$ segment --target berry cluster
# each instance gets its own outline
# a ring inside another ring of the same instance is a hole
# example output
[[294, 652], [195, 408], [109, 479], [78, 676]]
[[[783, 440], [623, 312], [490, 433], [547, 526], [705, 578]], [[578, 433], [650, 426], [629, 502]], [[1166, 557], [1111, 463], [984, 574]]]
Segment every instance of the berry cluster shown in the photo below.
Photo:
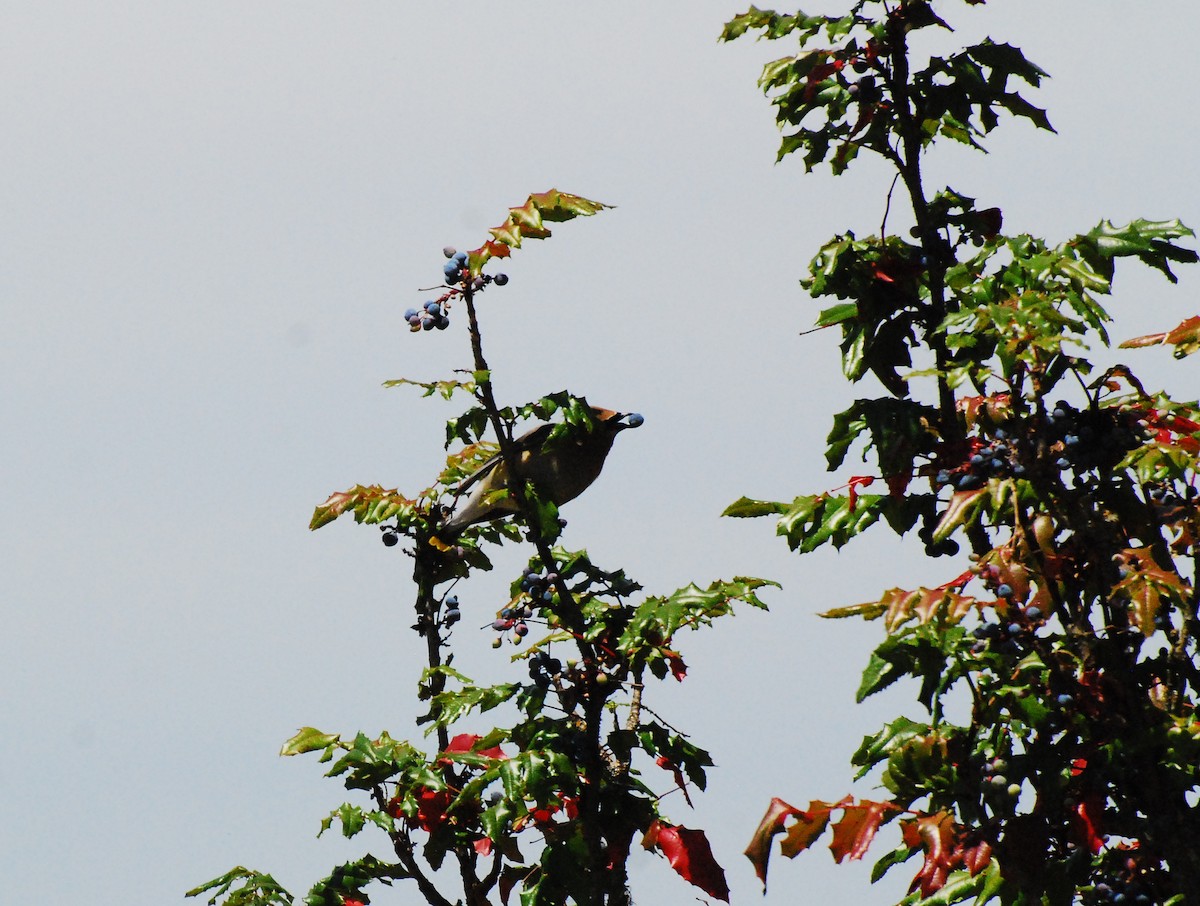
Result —
[[466, 253], [456, 251], [452, 246], [448, 246], [443, 249], [443, 253], [448, 260], [443, 267], [445, 282], [450, 285], [459, 285], [464, 277], [464, 271], [468, 265], [468, 257]]
[[1005, 429], [997, 428], [994, 433], [994, 439], [988, 444], [977, 438], [972, 441], [971, 453], [966, 463], [954, 469], [940, 469], [936, 476], [937, 485], [951, 485], [956, 491], [967, 491], [979, 489], [992, 477], [1022, 477], [1026, 472], [1026, 468], [1020, 461], [1010, 435]]
[[[443, 268], [444, 280], [451, 288], [439, 298], [426, 301], [421, 310], [411, 308], [405, 311], [405, 319], [409, 323], [411, 332], [436, 329], [443, 330], [449, 327], [449, 313], [451, 301], [456, 297], [470, 291], [479, 292], [492, 282], [501, 287], [507, 284], [508, 278], [505, 274], [481, 275], [471, 278], [469, 264], [469, 256], [465, 253], [456, 251], [453, 247], [447, 246], [442, 251], [448, 260]], [[469, 286], [463, 288], [469, 280]]]
[[[513, 644], [520, 644], [522, 640], [529, 630], [527, 620], [533, 617], [535, 608], [551, 602], [554, 598], [554, 584], [558, 579], [557, 573], [549, 573], [544, 576], [527, 566], [522, 572], [519, 589], [529, 600], [517, 606], [516, 600], [509, 606], [502, 609], [498, 617], [492, 624], [492, 628], [499, 633], [513, 632]], [[493, 647], [499, 647], [504, 639], [500, 636], [493, 641]]]
[[445, 609], [443, 615], [443, 623], [446, 628], [451, 627], [461, 619], [461, 612], [459, 608], [459, 602], [456, 595], [449, 595], [443, 602]]
[[547, 689], [555, 680], [561, 680], [563, 676], [563, 664], [558, 658], [554, 658], [546, 651], [539, 649], [530, 656], [528, 663], [529, 675], [534, 684], [541, 689]]
[[1097, 882], [1090, 891], [1090, 897], [1085, 896], [1084, 902], [1094, 906], [1151, 906], [1158, 901], [1151, 890], [1152, 880], [1140, 871], [1137, 860], [1131, 856], [1123, 857], [1119, 851], [1114, 851], [1117, 865], [1109, 869], [1109, 877]]
[[985, 763], [983, 769], [984, 778], [983, 785], [984, 796], [1003, 798], [1013, 801], [1018, 800], [1022, 788], [1020, 783], [1015, 780], [1010, 780], [1010, 766], [1007, 760], [1002, 757], [996, 757], [989, 762]]
[[1137, 410], [1124, 411], [1091, 407], [1085, 410], [1077, 410], [1065, 401], [1059, 401], [1046, 417], [1045, 423], [1054, 441], [1051, 448], [1055, 455], [1054, 464], [1061, 470], [1073, 470], [1077, 475], [1094, 469], [1103, 470], [1111, 469], [1130, 450], [1140, 445], [1145, 438], [1149, 427], [1145, 419], [1139, 419]]
[[450, 324], [448, 314], [449, 307], [448, 300], [444, 298], [440, 300], [429, 300], [424, 303], [423, 310], [409, 309], [405, 313], [405, 319], [410, 325], [410, 331], [430, 330], [436, 328], [440, 330], [446, 329]]

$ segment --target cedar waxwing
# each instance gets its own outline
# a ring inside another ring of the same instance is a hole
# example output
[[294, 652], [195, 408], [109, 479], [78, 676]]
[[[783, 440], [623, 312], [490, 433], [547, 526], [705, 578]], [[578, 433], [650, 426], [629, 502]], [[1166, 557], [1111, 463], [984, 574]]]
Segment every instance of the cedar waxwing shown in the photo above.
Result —
[[[638, 413], [625, 414], [592, 406], [592, 413], [596, 423], [590, 432], [582, 430], [549, 449], [543, 447], [554, 426], [550, 424], [540, 425], [513, 441], [524, 477], [531, 482], [557, 506], [576, 498], [594, 482], [599, 475], [616, 436], [622, 429], [638, 427], [645, 419]], [[495, 492], [508, 487], [509, 470], [498, 453], [464, 480], [457, 489], [459, 494], [472, 487], [470, 495], [454, 514], [437, 532], [443, 542], [454, 538], [469, 526], [508, 515], [517, 510], [516, 501], [511, 496], [494, 496]]]

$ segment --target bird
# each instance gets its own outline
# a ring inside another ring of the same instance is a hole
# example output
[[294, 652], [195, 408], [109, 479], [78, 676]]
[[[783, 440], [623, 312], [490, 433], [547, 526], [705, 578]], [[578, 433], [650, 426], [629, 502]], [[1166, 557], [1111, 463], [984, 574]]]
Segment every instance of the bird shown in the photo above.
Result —
[[[537, 426], [513, 441], [522, 476], [558, 507], [582, 494], [598, 477], [617, 434], [624, 429], [637, 427], [645, 421], [639, 413], [624, 413], [592, 406], [591, 413], [595, 423], [590, 431], [581, 429], [547, 449], [546, 442], [555, 426], [549, 423]], [[457, 495], [470, 491], [466, 500], [438, 530], [437, 535], [442, 542], [448, 542], [472, 525], [500, 518], [517, 511], [518, 505], [512, 496], [496, 493], [508, 489], [510, 476], [508, 466], [497, 453], [459, 484]]]

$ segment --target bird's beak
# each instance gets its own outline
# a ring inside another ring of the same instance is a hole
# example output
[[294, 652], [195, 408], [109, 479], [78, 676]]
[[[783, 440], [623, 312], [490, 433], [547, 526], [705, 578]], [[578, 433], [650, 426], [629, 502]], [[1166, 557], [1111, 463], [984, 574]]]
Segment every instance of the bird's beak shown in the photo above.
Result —
[[639, 427], [644, 421], [643, 415], [636, 413], [628, 413], [622, 415], [615, 421], [620, 429]]

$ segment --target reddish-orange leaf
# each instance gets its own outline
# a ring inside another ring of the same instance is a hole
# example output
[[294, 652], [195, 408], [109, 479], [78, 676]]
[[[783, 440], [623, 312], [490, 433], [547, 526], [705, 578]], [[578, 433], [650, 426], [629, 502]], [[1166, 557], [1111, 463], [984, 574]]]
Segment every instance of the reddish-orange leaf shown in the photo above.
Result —
[[827, 826], [832, 805], [818, 801], [811, 801], [808, 812], [803, 812], [796, 816], [798, 820], [788, 828], [780, 846], [780, 853], [791, 859], [809, 847], [817, 839]]
[[474, 746], [482, 737], [472, 734], [460, 734], [451, 739], [444, 752], [449, 753], [465, 753], [472, 752], [490, 758], [503, 759], [507, 757], [500, 747], [496, 746], [475, 752]]
[[864, 800], [860, 805], [843, 805], [843, 817], [833, 825], [833, 838], [830, 847], [836, 861], [840, 863], [846, 857], [855, 860], [862, 858], [888, 812], [897, 810], [891, 803], [872, 802]]
[[672, 675], [678, 682], [682, 682], [687, 673], [687, 667], [681, 656], [677, 652], [671, 651], [663, 651], [666, 655], [670, 671]]
[[925, 851], [925, 861], [909, 887], [910, 892], [920, 886], [921, 897], [928, 897], [944, 886], [950, 870], [961, 857], [954, 849], [955, 826], [951, 816], [943, 811], [935, 814], [923, 816], [905, 825], [904, 838], [908, 845], [921, 845]]
[[1101, 820], [1104, 809], [1104, 796], [1093, 792], [1086, 795], [1077, 804], [1071, 817], [1071, 835], [1074, 843], [1086, 845], [1093, 854], [1103, 849], [1105, 836], [1101, 828]]
[[656, 820], [647, 833], [647, 838], [654, 832], [654, 844], [667, 858], [672, 867], [683, 878], [715, 898], [729, 903], [729, 890], [723, 870], [715, 860], [703, 831], [670, 825]]
[[491, 838], [485, 836], [475, 841], [473, 847], [480, 856], [489, 856], [493, 846]]
[[659, 756], [656, 760], [656, 764], [660, 767], [672, 773], [677, 786], [682, 792], [687, 803], [690, 807], [694, 807], [687, 789], [687, 784], [680, 768], [664, 756]]
[[[789, 816], [807, 817], [805, 813], [776, 796], [772, 801], [754, 833], [750, 842], [744, 853], [754, 866], [757, 875], [766, 889], [768, 867], [772, 838], [782, 832], [785, 819]], [[828, 817], [828, 808], [825, 808], [825, 817]], [[822, 822], [821, 829], [825, 826]]]
[[445, 813], [453, 798], [453, 793], [449, 789], [435, 790], [424, 788], [417, 794], [418, 810], [415, 819], [410, 819], [410, 824], [414, 824], [427, 831], [432, 831], [445, 820]]
[[969, 845], [964, 846], [961, 851], [964, 867], [974, 876], [987, 867], [991, 860], [993, 851], [991, 845], [985, 840], [980, 839]]

